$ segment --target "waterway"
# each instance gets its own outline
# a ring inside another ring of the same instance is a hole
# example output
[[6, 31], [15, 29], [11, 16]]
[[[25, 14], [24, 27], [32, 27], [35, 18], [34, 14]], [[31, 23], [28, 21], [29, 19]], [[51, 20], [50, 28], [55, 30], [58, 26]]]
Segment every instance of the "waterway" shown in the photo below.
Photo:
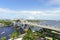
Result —
[[59, 27], [60, 29], [60, 21], [52, 20], [45, 20], [42, 22], [38, 22], [38, 24], [45, 25], [52, 26]]
[[4, 28], [0, 28], [0, 39], [2, 37], [6, 37], [7, 40], [9, 38], [9, 34], [10, 34], [15, 30], [13, 28], [9, 27], [2, 27]]

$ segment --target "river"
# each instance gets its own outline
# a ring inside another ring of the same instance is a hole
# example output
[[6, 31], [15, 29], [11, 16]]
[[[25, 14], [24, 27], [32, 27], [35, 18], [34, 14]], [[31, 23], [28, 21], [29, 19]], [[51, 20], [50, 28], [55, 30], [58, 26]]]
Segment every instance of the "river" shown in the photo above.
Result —
[[13, 28], [9, 27], [3, 27], [1, 28], [0, 29], [0, 39], [2, 37], [6, 37], [8, 40], [8, 35], [12, 33], [14, 30]]

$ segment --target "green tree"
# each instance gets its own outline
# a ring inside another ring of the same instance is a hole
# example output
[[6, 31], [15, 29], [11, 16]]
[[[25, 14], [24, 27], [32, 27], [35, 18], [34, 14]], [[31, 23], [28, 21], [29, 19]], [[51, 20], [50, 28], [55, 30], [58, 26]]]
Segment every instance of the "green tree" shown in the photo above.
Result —
[[10, 25], [12, 23], [10, 21], [6, 20], [0, 20], [0, 23], [7, 25]]

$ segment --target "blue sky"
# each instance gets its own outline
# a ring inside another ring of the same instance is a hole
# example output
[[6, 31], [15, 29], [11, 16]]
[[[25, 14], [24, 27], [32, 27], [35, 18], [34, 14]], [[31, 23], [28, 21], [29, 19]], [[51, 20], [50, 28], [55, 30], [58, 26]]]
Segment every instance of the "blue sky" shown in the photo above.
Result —
[[59, 16], [60, 18], [60, 0], [0, 0], [0, 19], [14, 19], [18, 18], [31, 19], [37, 19], [50, 20], [60, 20]]

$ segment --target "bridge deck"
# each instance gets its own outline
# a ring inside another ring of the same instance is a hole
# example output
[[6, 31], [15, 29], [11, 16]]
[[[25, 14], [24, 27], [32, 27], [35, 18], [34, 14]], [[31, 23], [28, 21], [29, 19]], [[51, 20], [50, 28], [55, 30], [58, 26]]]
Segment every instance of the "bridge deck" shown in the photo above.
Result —
[[52, 26], [40, 25], [36, 23], [26, 22], [23, 24], [33, 25], [38, 27], [45, 28], [58, 31], [60, 32], [60, 28]]

